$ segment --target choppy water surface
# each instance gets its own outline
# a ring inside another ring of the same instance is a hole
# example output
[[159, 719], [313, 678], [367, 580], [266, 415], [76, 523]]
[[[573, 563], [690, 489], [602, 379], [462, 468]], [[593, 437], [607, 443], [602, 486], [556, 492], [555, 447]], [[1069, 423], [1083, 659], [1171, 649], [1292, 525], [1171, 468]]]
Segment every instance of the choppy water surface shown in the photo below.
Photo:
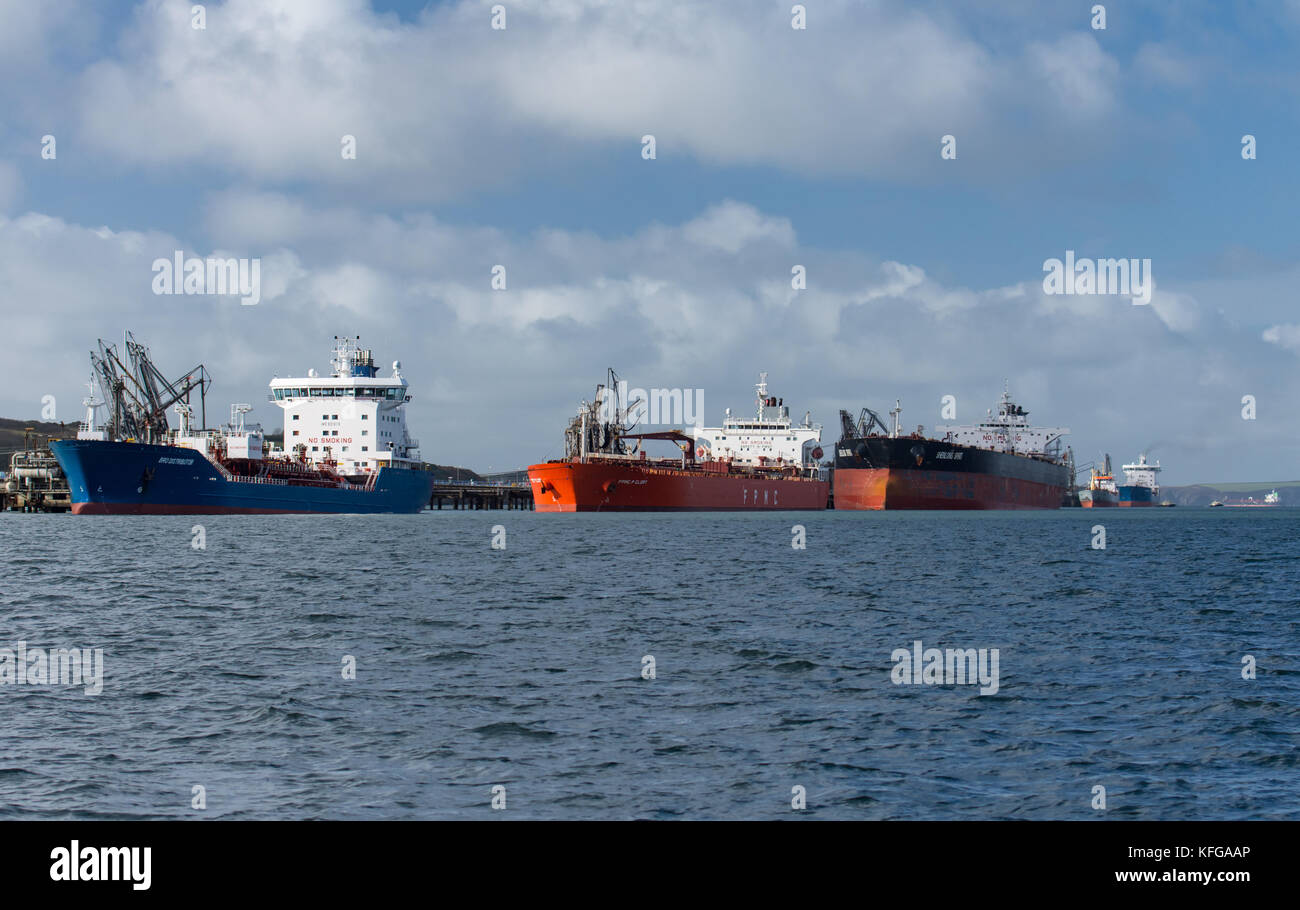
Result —
[[[70, 686], [0, 685], [0, 818], [792, 818], [792, 786], [806, 788], [808, 818], [1300, 818], [1300, 648], [1297, 643], [1300, 511], [1151, 509], [1097, 512], [559, 516], [494, 511], [387, 517], [233, 517], [175, 518], [0, 515], [0, 646], [103, 648], [106, 679], [97, 697]], [[894, 685], [891, 653], [920, 639], [926, 647], [999, 648], [1000, 691], [983, 697], [976, 686]], [[792, 524], [806, 526], [807, 549], [792, 549]], [[490, 809], [494, 785], [506, 787], [505, 813]], [[191, 548], [194, 522], [205, 525], [206, 549]], [[207, 810], [191, 809], [193, 786], [206, 788]], [[506, 549], [489, 547], [495, 524], [506, 527]], [[1106, 787], [1107, 811], [1092, 809], [1094, 786]], [[1096, 523], [1106, 525], [1106, 550], [1091, 548]], [[1257, 679], [1242, 679], [1242, 656], [1257, 660]], [[341, 678], [344, 655], [356, 657], [356, 679]], [[642, 679], [643, 656], [655, 657], [656, 679]]]

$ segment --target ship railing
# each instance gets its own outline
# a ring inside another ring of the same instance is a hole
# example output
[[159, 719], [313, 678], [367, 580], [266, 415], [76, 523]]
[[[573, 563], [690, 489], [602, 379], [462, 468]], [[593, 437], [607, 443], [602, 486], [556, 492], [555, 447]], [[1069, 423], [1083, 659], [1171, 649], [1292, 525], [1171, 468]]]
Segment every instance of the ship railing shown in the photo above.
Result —
[[275, 478], [259, 476], [240, 476], [236, 475], [231, 479], [235, 482], [283, 485], [289, 485], [287, 480], [279, 478]]
[[283, 479], [260, 476], [236, 475], [231, 472], [223, 465], [218, 461], [211, 462], [227, 481], [238, 483], [256, 483], [272, 485], [289, 485], [288, 481]]
[[[799, 473], [795, 474], [788, 469], [777, 470], [773, 469], [764, 470], [760, 468], [749, 472], [743, 471], [725, 474], [705, 472], [714, 477], [725, 478], [741, 481], [757, 478], [772, 480], [773, 479], [807, 481], [820, 481], [820, 479]], [[683, 469], [678, 466], [652, 466], [646, 465], [642, 473], [657, 475], [671, 475], [680, 474]]]
[[[293, 484], [287, 479], [262, 476], [255, 476], [235, 475], [218, 466], [227, 479], [236, 483], [247, 483], [288, 486]], [[312, 485], [362, 492], [373, 490], [374, 484], [373, 479], [364, 484], [358, 484], [346, 481], [340, 481], [336, 484], [321, 480], [314, 479], [308, 482]]]
[[640, 452], [632, 454], [622, 454], [607, 452], [594, 452], [589, 454], [589, 458], [614, 461], [625, 461], [641, 463], [658, 460], [661, 461], [670, 461], [681, 460], [668, 457], [660, 457], [648, 456], [644, 458]]

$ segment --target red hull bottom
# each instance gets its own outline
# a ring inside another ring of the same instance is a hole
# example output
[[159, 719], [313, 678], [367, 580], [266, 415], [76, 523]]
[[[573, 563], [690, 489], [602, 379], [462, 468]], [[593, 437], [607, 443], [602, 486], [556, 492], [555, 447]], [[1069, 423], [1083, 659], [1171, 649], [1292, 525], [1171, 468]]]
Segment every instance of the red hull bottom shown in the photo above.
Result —
[[1082, 500], [1080, 505], [1085, 508], [1105, 508], [1116, 507], [1120, 504], [1115, 501]]
[[676, 469], [630, 463], [582, 462], [539, 463], [528, 468], [536, 512], [660, 511], [755, 511], [824, 510], [828, 504], [829, 483], [818, 480]]
[[1065, 488], [1055, 485], [977, 473], [884, 469], [837, 469], [834, 478], [834, 504], [836, 510], [1007, 510], [1056, 509], [1060, 507]]

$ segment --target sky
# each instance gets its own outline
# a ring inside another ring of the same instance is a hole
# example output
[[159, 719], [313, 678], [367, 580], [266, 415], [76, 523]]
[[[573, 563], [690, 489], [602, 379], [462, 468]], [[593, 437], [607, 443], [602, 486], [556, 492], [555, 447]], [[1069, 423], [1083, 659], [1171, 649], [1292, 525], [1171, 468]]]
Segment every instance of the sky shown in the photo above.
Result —
[[[215, 378], [208, 415], [245, 400], [268, 430], [281, 426], [265, 387], [272, 377], [327, 370], [333, 335], [360, 336], [384, 367], [398, 359], [411, 386], [408, 422], [426, 460], [502, 472], [563, 454], [562, 427], [611, 365], [634, 387], [704, 389], [706, 425], [751, 410], [759, 371], [797, 417], [807, 410], [837, 439], [839, 409], [902, 407], [906, 427], [981, 419], [1007, 383], [1035, 423], [1070, 427], [1076, 461], [1160, 459], [1163, 483], [1300, 479], [1300, 244], [1295, 227], [1300, 188], [1300, 2], [1104, 2], [1105, 29], [1090, 2], [810, 2], [797, 29], [791, 3], [723, 0], [526, 0], [504, 3], [504, 29], [489, 2], [408, 3], [389, 0], [234, 0], [197, 4], [0, 0], [0, 296], [7, 340], [0, 415], [36, 419], [52, 395], [59, 420], [78, 419], [94, 343], [132, 331], [169, 375], [203, 363]], [[153, 262], [185, 255], [258, 260], [261, 300], [246, 307], [235, 294], [157, 295]], [[1150, 303], [1125, 294], [1048, 294], [1045, 262], [1074, 258], [1150, 260]], [[954, 397], [957, 421], [941, 420], [941, 401]], [[504, 266], [505, 289], [493, 289], [493, 267]]]

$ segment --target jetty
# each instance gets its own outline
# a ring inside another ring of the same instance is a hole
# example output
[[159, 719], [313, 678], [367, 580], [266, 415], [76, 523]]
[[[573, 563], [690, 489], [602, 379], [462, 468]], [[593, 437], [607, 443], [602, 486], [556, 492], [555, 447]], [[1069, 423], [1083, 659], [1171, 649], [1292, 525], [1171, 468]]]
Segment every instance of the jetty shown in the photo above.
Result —
[[435, 482], [431, 493], [430, 508], [440, 510], [444, 508], [474, 510], [491, 509], [512, 510], [533, 510], [533, 498], [530, 483]]

